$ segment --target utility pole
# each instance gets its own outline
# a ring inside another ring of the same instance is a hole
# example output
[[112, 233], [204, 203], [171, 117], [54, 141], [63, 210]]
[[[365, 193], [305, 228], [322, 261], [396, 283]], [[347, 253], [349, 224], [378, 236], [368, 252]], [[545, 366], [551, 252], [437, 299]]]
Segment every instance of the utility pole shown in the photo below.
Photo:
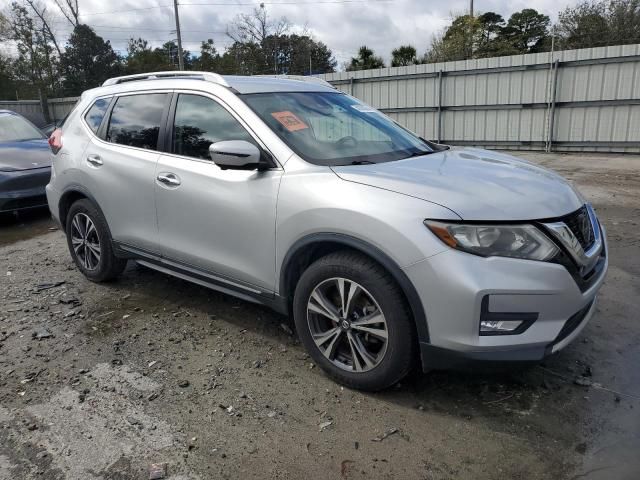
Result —
[[184, 63], [182, 46], [180, 26], [179, 16], [178, 9], [178, 4], [177, 0], [174, 0], [175, 21], [176, 25], [177, 40], [178, 48], [178, 52], [179, 70], [184, 71]]
[[470, 7], [469, 14], [472, 19], [474, 16], [474, 1], [472, 0], [470, 0]]

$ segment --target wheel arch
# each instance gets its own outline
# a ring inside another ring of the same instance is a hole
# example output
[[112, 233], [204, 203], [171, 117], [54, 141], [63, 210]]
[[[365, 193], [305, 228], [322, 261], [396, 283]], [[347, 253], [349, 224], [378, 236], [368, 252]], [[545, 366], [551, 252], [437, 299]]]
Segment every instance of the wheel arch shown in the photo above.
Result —
[[103, 213], [99, 205], [93, 196], [83, 187], [79, 185], [72, 185], [67, 187], [61, 196], [58, 205], [58, 211], [60, 223], [64, 231], [66, 232], [66, 218], [70, 208], [77, 200], [84, 199], [90, 200], [102, 215]]
[[292, 245], [283, 259], [279, 282], [279, 294], [286, 299], [288, 305], [291, 305], [296, 284], [306, 267], [322, 256], [340, 250], [348, 249], [360, 252], [383, 267], [394, 279], [399, 286], [410, 308], [415, 325], [418, 339], [421, 343], [429, 341], [427, 318], [419, 296], [415, 288], [407, 276], [392, 258], [377, 247], [363, 240], [345, 234], [329, 233], [315, 233], [301, 238]]

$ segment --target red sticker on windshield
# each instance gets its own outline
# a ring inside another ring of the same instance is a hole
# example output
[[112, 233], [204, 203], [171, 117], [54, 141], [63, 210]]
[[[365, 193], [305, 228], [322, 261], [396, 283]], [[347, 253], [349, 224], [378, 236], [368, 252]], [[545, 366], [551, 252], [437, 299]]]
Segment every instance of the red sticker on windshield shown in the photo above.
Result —
[[283, 111], [279, 112], [274, 112], [270, 114], [288, 130], [288, 131], [293, 132], [304, 129], [307, 129], [308, 127], [305, 123], [294, 114], [289, 111]]

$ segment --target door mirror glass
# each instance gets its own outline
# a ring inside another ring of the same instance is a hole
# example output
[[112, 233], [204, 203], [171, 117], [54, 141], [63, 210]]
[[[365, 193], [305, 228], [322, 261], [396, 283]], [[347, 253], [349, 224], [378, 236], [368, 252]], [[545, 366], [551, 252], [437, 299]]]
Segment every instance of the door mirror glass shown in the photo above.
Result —
[[214, 163], [223, 169], [233, 169], [250, 170], [258, 168], [260, 163], [261, 153], [259, 149], [252, 143], [242, 140], [231, 140], [229, 141], [223, 141], [212, 143], [209, 147], [209, 154]]

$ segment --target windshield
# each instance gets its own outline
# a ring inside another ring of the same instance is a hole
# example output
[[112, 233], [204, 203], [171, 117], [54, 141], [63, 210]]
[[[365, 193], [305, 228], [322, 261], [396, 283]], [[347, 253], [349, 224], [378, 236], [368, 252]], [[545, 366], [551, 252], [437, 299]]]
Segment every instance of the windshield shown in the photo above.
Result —
[[0, 142], [19, 141], [34, 139], [41, 139], [45, 136], [36, 127], [21, 117], [11, 114], [7, 114], [3, 115], [0, 115]]
[[346, 95], [339, 93], [301, 92], [279, 92], [275, 93], [246, 94], [241, 96], [254, 112], [262, 118], [276, 134], [300, 156], [311, 163], [327, 166], [386, 162], [426, 154], [433, 151], [426, 142], [403, 128], [382, 113]]

